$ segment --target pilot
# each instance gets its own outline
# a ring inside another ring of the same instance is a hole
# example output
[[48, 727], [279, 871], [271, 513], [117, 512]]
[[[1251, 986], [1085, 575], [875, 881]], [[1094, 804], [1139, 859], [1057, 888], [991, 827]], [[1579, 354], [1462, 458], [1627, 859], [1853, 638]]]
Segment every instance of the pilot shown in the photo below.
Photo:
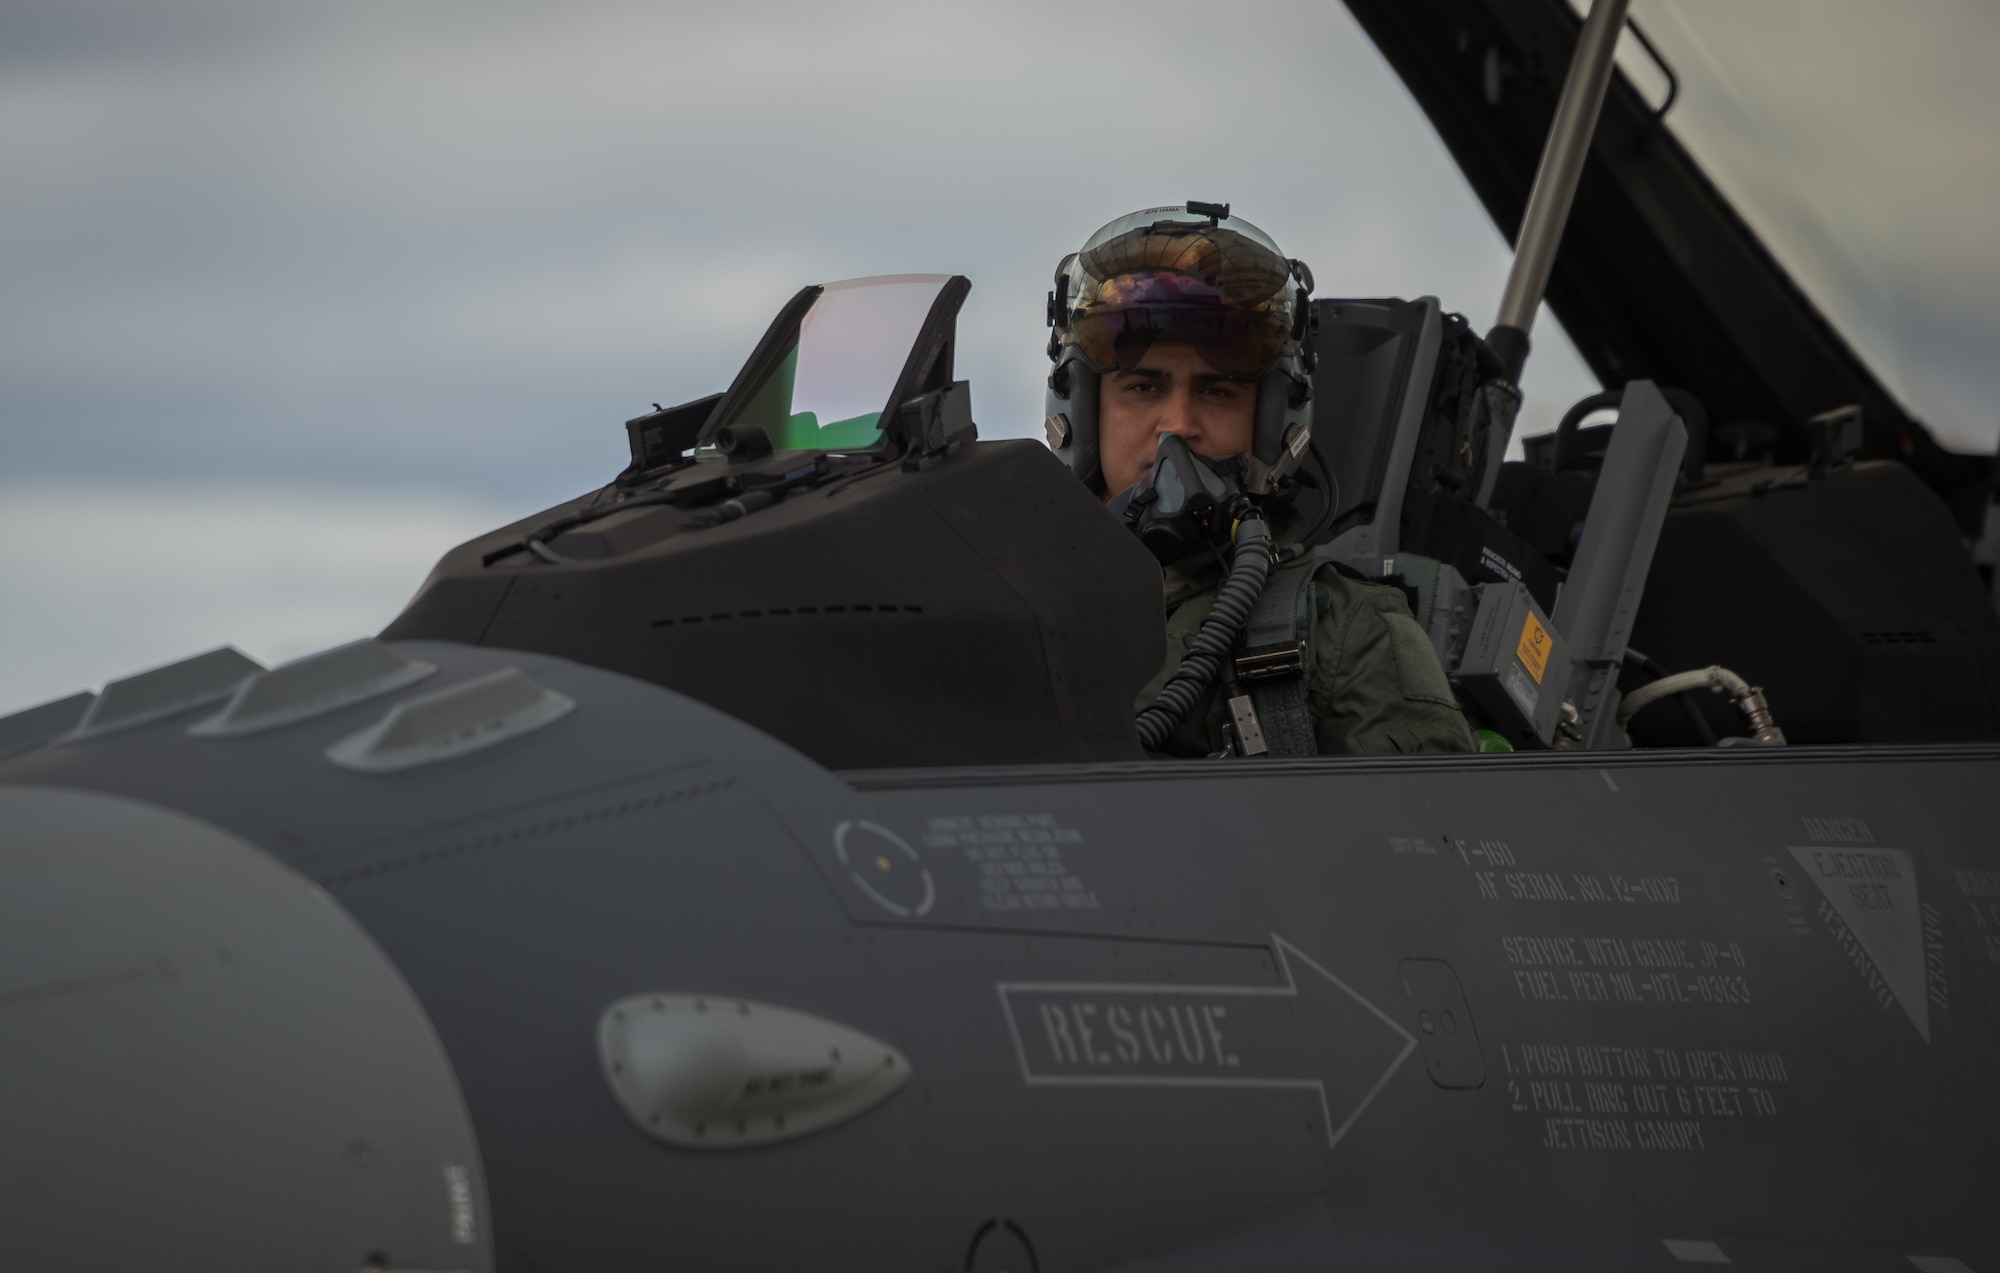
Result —
[[[1194, 203], [1138, 211], [1104, 225], [1059, 265], [1050, 302], [1048, 441], [1082, 481], [1136, 527], [1134, 504], [1149, 504], [1157, 456], [1210, 468], [1192, 480], [1235, 487], [1268, 525], [1277, 560], [1219, 675], [1152, 749], [1157, 754], [1192, 757], [1234, 753], [1370, 755], [1472, 751], [1476, 742], [1431, 644], [1399, 589], [1367, 581], [1299, 549], [1300, 518], [1285, 511], [1294, 467], [1310, 438], [1309, 271], [1258, 229], [1217, 204]], [[1140, 695], [1139, 709], [1155, 702], [1183, 662], [1224, 590], [1224, 555], [1219, 549], [1180, 557], [1163, 567], [1169, 650], [1164, 667]]]

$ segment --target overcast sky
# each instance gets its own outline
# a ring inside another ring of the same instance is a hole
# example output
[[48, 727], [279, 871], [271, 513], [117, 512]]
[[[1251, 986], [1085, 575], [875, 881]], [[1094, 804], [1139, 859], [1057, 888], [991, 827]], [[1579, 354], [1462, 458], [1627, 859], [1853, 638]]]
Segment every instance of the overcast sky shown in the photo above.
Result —
[[[452, 543], [597, 485], [623, 465], [625, 417], [722, 389], [776, 308], [802, 284], [876, 272], [955, 272], [973, 279], [958, 356], [985, 437], [1040, 432], [1044, 294], [1055, 261], [1101, 223], [1134, 208], [1192, 198], [1224, 200], [1314, 267], [1322, 295], [1435, 295], [1486, 327], [1507, 269], [1507, 251], [1414, 104], [1338, 3], [1101, 3], [1068, 5], [525, 3], [387, 0], [9, 0], [0, 13], [0, 543], [0, 712], [228, 642], [275, 661], [379, 629]], [[1545, 315], [1528, 375], [1525, 429], [1547, 429], [1570, 400], [1597, 387]], [[1989, 321], [1945, 364], [1966, 385], [1982, 385], [1994, 349]], [[1752, 172], [1763, 144], [1722, 122]], [[1991, 412], [1952, 435], [1992, 445]], [[1825, 82], [1859, 101], [1875, 89], [1832, 73]]]

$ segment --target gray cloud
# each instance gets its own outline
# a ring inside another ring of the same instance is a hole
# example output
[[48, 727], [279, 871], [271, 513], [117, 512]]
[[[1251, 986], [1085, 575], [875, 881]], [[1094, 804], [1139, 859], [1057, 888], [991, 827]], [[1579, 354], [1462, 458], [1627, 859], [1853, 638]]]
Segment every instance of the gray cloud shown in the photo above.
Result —
[[505, 507], [436, 494], [419, 501], [346, 490], [272, 488], [265, 484], [118, 486], [72, 483], [13, 489], [0, 502], [0, 540], [34, 549], [11, 553], [0, 574], [0, 713], [229, 643], [267, 662], [279, 661], [373, 632], [413, 594], [440, 548], [489, 528], [507, 514]]
[[8, 19], [9, 68], [0, 77], [1, 218], [0, 411], [8, 472], [250, 475], [529, 493], [553, 500], [616, 464], [623, 416], [720, 387], [781, 300], [803, 282], [877, 271], [948, 269], [974, 278], [962, 354], [988, 434], [1030, 433], [1039, 419], [1041, 295], [1054, 260], [1099, 222], [1134, 206], [1193, 197], [1227, 198], [1314, 264], [1327, 291], [1434, 293], [1483, 315], [1505, 269], [1504, 249], [1401, 88], [1336, 5], [1273, 5], [1219, 39], [1212, 10], [1198, 4], [1016, 8], [770, 5], [704, 10], [618, 3], [497, 6], [447, 2], [422, 5], [247, 5], [32, 7]]

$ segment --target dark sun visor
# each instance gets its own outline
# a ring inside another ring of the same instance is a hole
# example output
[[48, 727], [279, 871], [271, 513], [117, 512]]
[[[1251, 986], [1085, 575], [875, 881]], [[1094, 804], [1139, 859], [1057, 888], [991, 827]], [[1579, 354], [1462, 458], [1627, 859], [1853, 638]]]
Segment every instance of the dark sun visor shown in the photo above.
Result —
[[1177, 207], [1139, 212], [1103, 227], [1067, 265], [1063, 290], [1071, 334], [1080, 350], [1100, 372], [1134, 369], [1156, 340], [1188, 341], [1208, 364], [1227, 375], [1254, 379], [1280, 359], [1296, 322], [1299, 294], [1291, 265], [1264, 233], [1240, 219], [1199, 220]]

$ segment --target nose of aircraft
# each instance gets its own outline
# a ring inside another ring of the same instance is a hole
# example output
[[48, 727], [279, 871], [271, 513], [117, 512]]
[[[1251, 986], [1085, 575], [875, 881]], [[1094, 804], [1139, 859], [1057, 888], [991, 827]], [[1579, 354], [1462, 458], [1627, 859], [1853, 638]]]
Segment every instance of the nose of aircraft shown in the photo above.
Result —
[[0, 1189], [0, 1230], [20, 1267], [135, 1268], [359, 1268], [371, 1260], [391, 1267], [491, 1269], [484, 1180], [469, 1120], [451, 1067], [419, 1005], [380, 949], [325, 892], [242, 839], [194, 819], [124, 798], [46, 788], [0, 787], [0, 1137], [8, 1145], [7, 1186]]

